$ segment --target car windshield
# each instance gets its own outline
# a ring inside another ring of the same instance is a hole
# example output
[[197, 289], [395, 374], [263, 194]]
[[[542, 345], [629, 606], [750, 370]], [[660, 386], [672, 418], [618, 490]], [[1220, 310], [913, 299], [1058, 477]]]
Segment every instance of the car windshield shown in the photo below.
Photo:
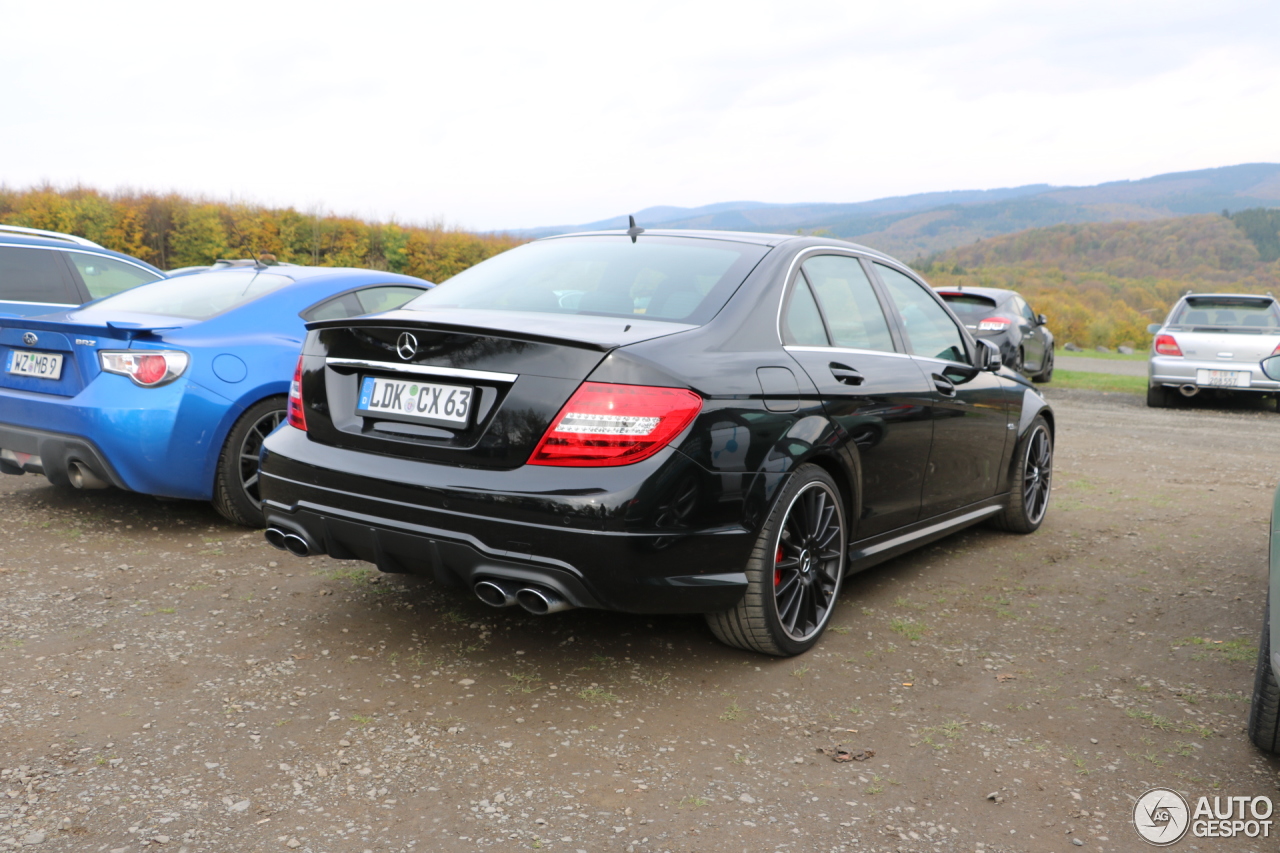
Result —
[[968, 324], [976, 323], [990, 316], [997, 306], [994, 299], [978, 295], [949, 292], [939, 292], [942, 297], [961, 320]]
[[291, 283], [293, 279], [287, 276], [248, 269], [238, 269], [186, 275], [136, 287], [94, 302], [82, 309], [83, 313], [130, 312], [203, 320], [254, 300]]
[[1175, 314], [1168, 325], [1196, 329], [1211, 329], [1221, 331], [1241, 333], [1274, 333], [1280, 330], [1280, 313], [1274, 300], [1268, 297], [1188, 297]]
[[712, 319], [770, 247], [719, 240], [641, 235], [636, 242], [625, 236], [599, 236], [552, 239], [523, 245], [465, 270], [405, 306], [413, 311], [449, 308], [618, 316], [700, 325]]

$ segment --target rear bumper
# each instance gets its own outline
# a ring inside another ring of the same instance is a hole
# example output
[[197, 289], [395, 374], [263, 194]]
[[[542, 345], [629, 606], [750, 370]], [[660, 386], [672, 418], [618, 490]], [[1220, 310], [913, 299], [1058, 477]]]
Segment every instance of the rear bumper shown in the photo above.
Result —
[[1248, 387], [1224, 387], [1205, 385], [1197, 387], [1214, 388], [1225, 391], [1240, 392], [1272, 393], [1280, 389], [1280, 383], [1263, 374], [1258, 362], [1235, 362], [1216, 360], [1206, 360], [1161, 356], [1156, 355], [1149, 360], [1149, 384], [1153, 386], [1162, 385], [1172, 386], [1197, 385], [1198, 370], [1219, 370], [1246, 371], [1250, 373], [1250, 383]]
[[576, 606], [640, 613], [699, 613], [732, 608], [746, 591], [744, 568], [756, 536], [741, 524], [742, 492], [726, 493], [725, 475], [707, 470], [670, 448], [637, 465], [604, 469], [550, 469], [528, 466], [510, 471], [466, 469], [350, 451], [309, 441], [304, 433], [286, 426], [269, 436], [263, 452], [261, 488], [266, 524], [301, 536], [316, 553], [374, 563], [382, 571], [430, 576], [447, 585], [471, 587], [480, 579], [503, 579], [551, 587]]
[[130, 489], [94, 442], [85, 438], [44, 430], [0, 425], [0, 472], [10, 474], [36, 473], [45, 475], [52, 483], [65, 486], [68, 482], [68, 469], [74, 461], [87, 466], [102, 479], [121, 489]]

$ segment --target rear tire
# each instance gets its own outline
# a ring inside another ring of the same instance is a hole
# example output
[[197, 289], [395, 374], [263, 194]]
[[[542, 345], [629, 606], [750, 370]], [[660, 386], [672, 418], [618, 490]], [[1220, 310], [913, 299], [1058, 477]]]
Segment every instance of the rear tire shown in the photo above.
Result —
[[1151, 408], [1166, 408], [1171, 406], [1169, 389], [1161, 385], [1156, 386], [1149, 386], [1147, 394], [1147, 406]]
[[745, 568], [749, 587], [738, 605], [730, 610], [704, 614], [711, 631], [722, 643], [739, 648], [783, 657], [801, 654], [815, 645], [829, 623], [837, 599], [847, 560], [847, 530], [840, 490], [829, 474], [817, 465], [806, 464], [797, 469], [783, 489], [759, 535]]
[[286, 413], [286, 397], [278, 396], [262, 400], [247, 409], [234, 424], [224, 444], [217, 466], [212, 504], [216, 511], [229, 521], [247, 527], [262, 527], [264, 523], [258, 486], [259, 465], [258, 458], [264, 439], [284, 420]]
[[1051, 381], [1054, 368], [1054, 355], [1053, 350], [1048, 350], [1045, 356], [1045, 364], [1041, 372], [1032, 377], [1033, 381], [1037, 383], [1047, 383]]
[[1248, 722], [1248, 732], [1250, 739], [1258, 748], [1271, 753], [1280, 752], [1280, 691], [1270, 659], [1270, 607], [1269, 600], [1265, 610], [1255, 674], [1255, 681]]
[[1040, 528], [1046, 514], [1051, 493], [1053, 450], [1053, 436], [1043, 415], [1037, 415], [1015, 449], [1015, 467], [1012, 478], [1013, 484], [1009, 501], [1003, 511], [992, 519], [993, 526], [1006, 531], [1027, 534]]

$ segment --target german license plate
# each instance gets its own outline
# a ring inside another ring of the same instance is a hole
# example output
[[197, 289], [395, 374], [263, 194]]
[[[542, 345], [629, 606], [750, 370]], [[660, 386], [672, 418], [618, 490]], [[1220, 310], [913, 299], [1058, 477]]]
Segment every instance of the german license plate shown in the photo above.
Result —
[[359, 413], [397, 415], [407, 419], [431, 422], [445, 422], [462, 425], [468, 422], [474, 397], [474, 388], [415, 381], [366, 376], [362, 380], [356, 408]]
[[1250, 371], [1197, 369], [1197, 385], [1213, 387], [1250, 387]]
[[17, 350], [12, 350], [7, 357], [6, 372], [11, 374], [55, 380], [60, 378], [63, 360], [63, 356], [59, 354]]

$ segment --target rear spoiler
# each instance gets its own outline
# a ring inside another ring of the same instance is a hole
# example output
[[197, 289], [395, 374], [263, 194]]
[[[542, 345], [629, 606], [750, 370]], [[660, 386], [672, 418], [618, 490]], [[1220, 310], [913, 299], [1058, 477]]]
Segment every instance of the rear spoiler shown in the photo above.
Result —
[[94, 337], [103, 336], [130, 341], [162, 331], [183, 328], [170, 322], [151, 324], [110, 321], [100, 324], [75, 322], [70, 320], [55, 320], [0, 314], [0, 328], [18, 328], [25, 330], [51, 331], [72, 335]]

